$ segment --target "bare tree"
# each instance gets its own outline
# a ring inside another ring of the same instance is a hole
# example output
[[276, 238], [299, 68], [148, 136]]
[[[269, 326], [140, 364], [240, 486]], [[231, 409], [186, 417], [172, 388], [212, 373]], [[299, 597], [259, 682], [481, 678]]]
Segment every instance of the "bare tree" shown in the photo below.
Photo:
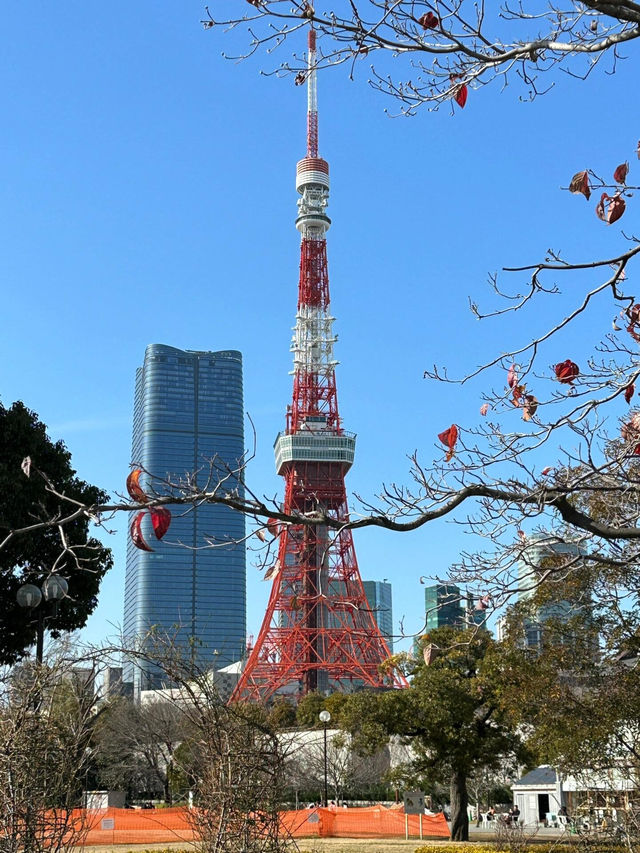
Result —
[[[620, 49], [640, 37], [640, 4], [631, 1], [571, 0], [561, 7], [554, 3], [535, 3], [528, 0], [498, 4], [460, 0], [342, 0], [323, 8], [309, 0], [247, 0], [244, 14], [239, 13], [237, 3], [214, 8], [203, 22], [206, 28], [244, 29], [246, 46], [240, 58], [262, 51], [269, 54], [310, 22], [324, 38], [320, 40], [319, 68], [346, 64], [352, 77], [363, 64], [370, 76], [369, 83], [378, 90], [398, 100], [401, 113], [412, 114], [423, 104], [431, 108], [452, 100], [464, 107], [468, 92], [495, 81], [504, 88], [515, 78], [530, 99], [554, 86], [547, 73], [556, 66], [574, 76], [587, 77], [604, 57], [608, 59], [608, 71], [620, 60]], [[296, 83], [303, 83], [306, 67], [303, 58], [294, 52], [301, 44], [298, 36], [289, 47], [288, 58], [271, 73], [295, 75]]]
[[174, 703], [161, 698], [141, 705], [124, 698], [118, 698], [103, 709], [102, 717], [96, 733], [96, 761], [100, 769], [100, 779], [109, 787], [125, 788], [131, 792], [141, 794], [159, 792], [167, 803], [172, 803], [173, 796], [171, 780], [176, 750], [189, 733], [183, 710]]
[[[356, 788], [360, 789], [370, 785], [380, 783], [389, 768], [389, 752], [386, 747], [371, 755], [361, 756], [352, 748], [350, 734], [341, 732], [332, 732], [327, 739], [327, 782], [335, 802], [342, 800], [346, 790]], [[324, 751], [323, 732], [318, 730], [282, 733], [280, 737], [286, 753], [286, 772], [288, 785], [296, 790], [321, 790], [324, 782]]]
[[164, 671], [167, 682], [175, 686], [162, 691], [162, 704], [173, 706], [179, 716], [184, 738], [172, 754], [172, 765], [175, 772], [189, 783], [194, 807], [188, 813], [201, 850], [208, 853], [279, 853], [289, 846], [290, 839], [280, 824], [279, 813], [284, 800], [284, 754], [275, 731], [269, 723], [266, 709], [251, 705], [227, 706], [218, 695], [213, 672], [194, 672], [193, 661], [183, 661], [180, 649], [170, 642], [158, 640], [154, 649], [127, 649], [126, 653], [140, 661], [150, 659]]
[[87, 827], [83, 813], [75, 810], [82, 805], [82, 785], [91, 761], [90, 741], [95, 720], [93, 690], [87, 690], [87, 680], [75, 677], [74, 670], [79, 661], [55, 656], [45, 665], [26, 663], [3, 673], [0, 683], [0, 844], [7, 853], [69, 850], [81, 844]]

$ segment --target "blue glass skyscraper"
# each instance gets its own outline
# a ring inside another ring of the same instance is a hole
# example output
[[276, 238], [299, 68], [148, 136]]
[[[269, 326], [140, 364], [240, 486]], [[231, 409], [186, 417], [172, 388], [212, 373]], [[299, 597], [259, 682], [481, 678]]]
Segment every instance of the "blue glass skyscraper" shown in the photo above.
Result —
[[[246, 632], [246, 568], [244, 516], [225, 507], [207, 504], [194, 508], [173, 507], [171, 528], [161, 543], [143, 526], [145, 538], [153, 547], [153, 553], [138, 550], [129, 539], [127, 555], [124, 615], [125, 642], [140, 642], [152, 627], [156, 633], [173, 637], [183, 656], [201, 668], [218, 668], [239, 659], [243, 655]], [[136, 373], [132, 460], [157, 478], [174, 482], [195, 476], [200, 487], [227, 476], [226, 488], [243, 487], [232, 472], [238, 471], [244, 452], [244, 419], [241, 353], [233, 350], [214, 352], [186, 351], [154, 343], [146, 348], [144, 364]], [[148, 665], [140, 667], [127, 663], [123, 679], [134, 682], [135, 691], [163, 686], [159, 669]], [[164, 488], [157, 479], [153, 486], [162, 493]]]
[[373, 612], [374, 617], [379, 628], [387, 643], [390, 652], [393, 653], [393, 620], [392, 597], [392, 587], [390, 583], [386, 581], [363, 580], [363, 585], [369, 606]]

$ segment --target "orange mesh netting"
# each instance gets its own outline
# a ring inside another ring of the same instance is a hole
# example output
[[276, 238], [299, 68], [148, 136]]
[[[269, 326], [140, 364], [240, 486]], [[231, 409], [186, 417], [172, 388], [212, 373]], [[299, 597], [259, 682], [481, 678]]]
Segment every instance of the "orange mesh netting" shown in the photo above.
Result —
[[[85, 812], [79, 810], [75, 813], [79, 822], [84, 816], [89, 827], [84, 844], [90, 846], [94, 845], [167, 843], [194, 840], [194, 832], [190, 825], [187, 808], [175, 808], [140, 810], [110, 808]], [[283, 830], [295, 837], [349, 837], [354, 838], [405, 837], [405, 815], [403, 809], [389, 809], [379, 805], [368, 808], [321, 808], [282, 812], [281, 821]], [[444, 815], [422, 815], [422, 833], [424, 837], [436, 837], [449, 838], [449, 831]], [[408, 817], [410, 836], [419, 837], [419, 816], [412, 815]], [[110, 827], [113, 820], [113, 829], [104, 827]]]
[[[307, 837], [311, 836], [363, 838], [374, 837], [403, 837], [405, 833], [405, 814], [403, 809], [389, 808], [379, 805], [369, 808], [356, 808], [306, 809], [281, 813], [282, 827], [295, 837]], [[422, 815], [422, 834], [426, 837], [450, 837], [448, 825], [443, 815]], [[409, 835], [418, 837], [420, 816], [416, 815], [408, 815]]]

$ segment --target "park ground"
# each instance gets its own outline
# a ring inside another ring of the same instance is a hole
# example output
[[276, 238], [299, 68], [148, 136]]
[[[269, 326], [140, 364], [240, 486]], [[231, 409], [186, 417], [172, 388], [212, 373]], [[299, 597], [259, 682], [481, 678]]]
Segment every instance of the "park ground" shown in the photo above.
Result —
[[[413, 837], [407, 841], [396, 838], [378, 839], [320, 838], [298, 839], [298, 846], [301, 853], [413, 853], [423, 842]], [[191, 847], [183, 842], [140, 845], [120, 845], [77, 848], [78, 851], [83, 850], [88, 853], [143, 853], [147, 851], [180, 850], [188, 851]], [[472, 830], [470, 842], [486, 842], [495, 839], [491, 833], [484, 832], [480, 833]], [[438, 840], [429, 839], [428, 843], [432, 846], [451, 846], [451, 841], [446, 839]], [[532, 844], [550, 841], [550, 834], [531, 839]], [[558, 838], [556, 833], [553, 837]]]

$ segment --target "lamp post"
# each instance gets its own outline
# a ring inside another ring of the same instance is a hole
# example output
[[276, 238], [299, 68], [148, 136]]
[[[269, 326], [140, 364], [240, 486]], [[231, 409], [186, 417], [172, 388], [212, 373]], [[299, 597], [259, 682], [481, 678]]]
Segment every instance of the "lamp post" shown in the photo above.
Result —
[[324, 778], [323, 801], [323, 805], [326, 809], [328, 802], [328, 775], [327, 752], [327, 725], [331, 718], [330, 711], [324, 710], [319, 713], [319, 720], [323, 723], [324, 759]]
[[25, 584], [18, 589], [16, 596], [17, 602], [20, 607], [36, 611], [37, 625], [36, 654], [36, 660], [38, 664], [42, 664], [44, 639], [44, 625], [46, 618], [43, 607], [39, 606], [44, 602], [53, 602], [53, 616], [57, 615], [58, 602], [64, 598], [68, 591], [68, 585], [65, 579], [54, 573], [46, 578], [41, 588], [33, 584]]

